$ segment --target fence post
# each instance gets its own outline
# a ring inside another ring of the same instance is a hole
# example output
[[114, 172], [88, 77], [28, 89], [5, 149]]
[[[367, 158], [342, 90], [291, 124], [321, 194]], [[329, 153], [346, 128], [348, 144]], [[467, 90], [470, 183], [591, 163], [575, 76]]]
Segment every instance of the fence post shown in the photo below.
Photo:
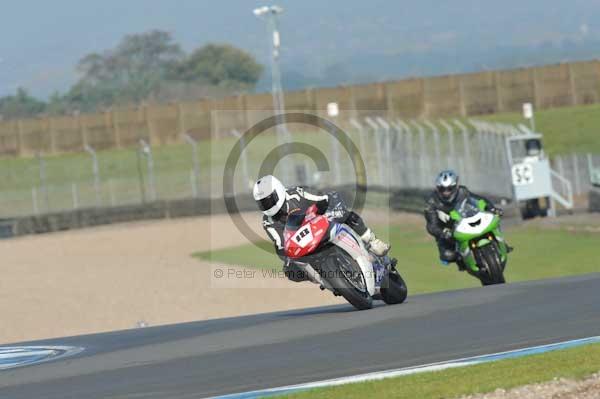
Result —
[[140, 149], [141, 153], [145, 156], [147, 160], [148, 180], [149, 189], [150, 195], [150, 200], [154, 201], [157, 199], [156, 190], [154, 170], [154, 166], [153, 159], [152, 150], [149, 144], [144, 140], [140, 138], [140, 144], [141, 148]]
[[572, 154], [572, 159], [574, 171], [575, 188], [575, 192], [578, 196], [581, 192], [581, 184], [580, 177], [579, 164], [577, 154]]
[[389, 123], [384, 119], [380, 117], [375, 118], [379, 124], [383, 129], [385, 135], [384, 137], [386, 149], [385, 153], [386, 163], [386, 179], [385, 183], [386, 185], [386, 189], [390, 189], [391, 185], [392, 155], [392, 151], [391, 128]]
[[191, 169], [190, 172], [190, 182], [192, 194], [193, 199], [194, 198], [198, 198], [199, 196], [198, 185], [194, 169]]
[[37, 155], [39, 171], [40, 185], [42, 189], [43, 193], [46, 210], [47, 213], [50, 210], [49, 201], [49, 195], [47, 183], [46, 166], [45, 160], [42, 155], [38, 151]]
[[504, 107], [502, 95], [502, 89], [500, 76], [500, 72], [496, 71], [494, 73], [494, 84], [496, 95], [496, 105], [497, 111], [495, 112], [500, 112], [504, 111]]
[[38, 199], [37, 190], [35, 187], [32, 187], [32, 199], [33, 211], [35, 215], [38, 215], [39, 213]]
[[[242, 150], [241, 157], [243, 177], [244, 179], [244, 190], [252, 183], [250, 178], [247, 154], [247, 150]], [[245, 139], [244, 135], [234, 128], [231, 132], [232, 135], [238, 138], [241, 146], [241, 148], [245, 148]]]
[[73, 205], [73, 209], [75, 210], [79, 208], [79, 201], [78, 188], [76, 183], [74, 181], [71, 185], [72, 199]]
[[[562, 176], [566, 178], [563, 160], [563, 156], [561, 155], [556, 157], [556, 162], [558, 170], [558, 173]], [[562, 180], [560, 180], [561, 184], [561, 192], [565, 192], [565, 182]]]
[[463, 142], [463, 156], [464, 160], [463, 165], [463, 171], [462, 173], [465, 177], [465, 183], [471, 184], [471, 180], [470, 175], [472, 168], [472, 156], [470, 148], [470, 142], [468, 129], [459, 119], [454, 119], [453, 121], [455, 125], [457, 125], [461, 131]]
[[375, 141], [377, 154], [377, 166], [378, 172], [379, 184], [383, 185], [384, 183], [383, 170], [384, 166], [384, 162], [383, 157], [380, 155], [383, 154], [383, 150], [381, 147], [381, 143], [378, 125], [369, 117], [365, 117], [365, 121], [373, 130], [373, 136]]
[[448, 168], [452, 169], [456, 168], [456, 152], [454, 132], [454, 128], [448, 123], [442, 119], [439, 123], [446, 129], [448, 136], [448, 145], [449, 149], [448, 160]]
[[96, 151], [92, 147], [85, 143], [84, 147], [85, 151], [89, 153], [92, 159], [92, 169], [94, 177], [94, 185], [96, 200], [96, 205], [98, 208], [101, 204], [101, 194], [100, 181], [99, 166]]
[[143, 113], [146, 127], [148, 131], [148, 139], [151, 144], [161, 144], [161, 141], [159, 135], [157, 135], [155, 129], [154, 125], [152, 121], [151, 114], [148, 109], [149, 105], [144, 105], [143, 108]]
[[197, 141], [187, 133], [183, 133], [182, 135], [184, 139], [192, 148], [192, 163], [193, 167], [192, 171], [195, 181], [194, 185], [196, 186], [195, 197], [199, 197], [199, 192], [198, 188], [200, 179], [200, 169], [198, 155], [197, 145]]
[[108, 183], [109, 187], [109, 191], [110, 203], [113, 208], [116, 204], [116, 196], [115, 192], [113, 179], [109, 179]]
[[414, 163], [415, 165], [414, 158], [415, 154], [413, 150], [413, 134], [411, 128], [407, 123], [400, 119], [397, 119], [397, 123], [403, 128], [404, 132], [404, 140], [405, 144], [404, 146], [405, 162], [407, 166], [405, 170], [405, 176], [404, 180], [408, 187], [416, 187], [418, 183], [415, 182]]
[[146, 202], [146, 192], [143, 173], [142, 167], [141, 162], [142, 164], [141, 156], [142, 150], [139, 148], [136, 149], [137, 164], [137, 168], [139, 181], [140, 193], [142, 203]]
[[[419, 188], [423, 188], [427, 186], [426, 177], [426, 169], [429, 162], [429, 157], [426, 150], [426, 142], [425, 131], [423, 127], [415, 120], [411, 120], [411, 122], [416, 128], [418, 132], [419, 138], [419, 151], [418, 155], [419, 157]], [[427, 155], [427, 161], [424, 159]]]
[[341, 172], [339, 144], [336, 139], [329, 135], [328, 136], [331, 147], [332, 157], [334, 166], [333, 169], [333, 185], [335, 186], [341, 184]]
[[594, 168], [593, 155], [590, 153], [588, 153], [587, 156], [588, 167], [589, 175], [589, 182], [587, 182], [591, 185], [594, 178]]
[[[434, 145], [434, 158], [435, 158], [433, 163], [435, 164], [434, 171], [438, 172], [441, 168], [442, 163], [441, 158], [441, 147], [439, 129], [435, 124], [428, 120], [424, 120], [423, 123], [428, 126], [433, 133]], [[431, 163], [430, 166], [431, 168]]]
[[407, 182], [404, 176], [405, 172], [404, 170], [403, 163], [406, 159], [405, 152], [405, 146], [404, 139], [405, 135], [403, 126], [402, 126], [397, 119], [396, 121], [392, 121], [392, 126], [394, 127], [395, 135], [395, 139], [393, 147], [394, 151], [395, 150], [392, 163], [389, 168], [398, 173], [394, 173], [398, 187], [403, 187], [407, 185]]
[[358, 132], [359, 140], [359, 146], [361, 154], [360, 155], [363, 159], [366, 165], [368, 163], [367, 156], [366, 145], [366, 141], [363, 136], [363, 126], [356, 119], [352, 118], [351, 120], [350, 118], [350, 124], [355, 127]]

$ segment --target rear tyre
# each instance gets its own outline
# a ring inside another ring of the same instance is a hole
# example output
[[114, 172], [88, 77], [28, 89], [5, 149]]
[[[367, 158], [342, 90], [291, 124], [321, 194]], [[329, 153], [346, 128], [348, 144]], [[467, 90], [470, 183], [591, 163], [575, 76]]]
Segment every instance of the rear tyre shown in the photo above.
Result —
[[359, 265], [350, 255], [337, 247], [333, 247], [333, 249], [322, 266], [322, 277], [328, 281], [334, 288], [335, 292], [343, 297], [358, 310], [364, 310], [372, 308], [373, 304], [373, 300], [367, 289], [365, 278]]
[[382, 299], [386, 304], [390, 305], [403, 303], [406, 300], [408, 291], [407, 292], [407, 287], [405, 282], [398, 272], [392, 271], [387, 273], [382, 282], [381, 295]]
[[480, 258], [483, 265], [487, 270], [480, 278], [482, 285], [486, 285], [505, 284], [505, 279], [503, 273], [503, 267], [496, 244], [491, 244], [483, 247], [479, 248]]

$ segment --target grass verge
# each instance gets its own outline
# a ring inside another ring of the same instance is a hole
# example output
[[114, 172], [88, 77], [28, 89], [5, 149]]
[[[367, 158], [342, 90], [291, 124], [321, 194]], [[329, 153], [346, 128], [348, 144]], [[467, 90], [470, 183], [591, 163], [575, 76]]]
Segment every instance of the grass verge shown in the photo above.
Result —
[[[546, 229], [542, 227], [524, 225], [507, 229], [505, 234], [508, 242], [517, 249], [510, 254], [505, 276], [509, 282], [557, 277], [597, 272], [600, 266], [597, 255], [597, 247], [600, 234], [592, 232], [574, 232], [563, 229]], [[407, 225], [389, 227], [389, 239], [392, 245], [392, 255], [399, 259], [398, 269], [406, 280], [411, 294], [441, 291], [479, 286], [479, 282], [465, 273], [459, 273], [454, 265], [443, 267], [438, 261], [438, 256], [435, 244], [421, 226]], [[213, 262], [264, 269], [281, 269], [281, 262], [274, 254], [272, 244], [265, 242], [256, 246], [251, 244], [220, 250], [196, 253], [195, 257]], [[383, 228], [378, 231], [387, 230]]]
[[598, 371], [600, 367], [600, 343], [586, 346], [541, 354], [448, 370], [418, 374], [376, 381], [345, 385], [336, 387], [318, 389], [279, 397], [304, 399], [357, 398], [413, 398], [425, 399], [454, 398], [465, 395], [490, 392], [498, 388], [510, 389], [519, 386], [547, 381], [558, 377], [579, 379]]
[[[600, 153], [600, 104], [582, 106], [556, 108], [536, 111], [535, 116], [536, 129], [544, 134], [544, 145], [547, 153], [551, 155], [573, 152], [590, 153]], [[506, 113], [504, 114], [496, 114], [484, 117], [474, 117], [479, 119], [514, 124], [522, 123], [528, 125], [520, 113]]]

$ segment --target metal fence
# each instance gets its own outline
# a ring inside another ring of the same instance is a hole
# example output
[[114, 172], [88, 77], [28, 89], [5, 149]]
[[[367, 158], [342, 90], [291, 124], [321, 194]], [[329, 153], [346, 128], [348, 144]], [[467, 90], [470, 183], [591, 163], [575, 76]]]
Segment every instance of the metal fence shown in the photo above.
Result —
[[[435, 118], [459, 115], [463, 117], [504, 112], [519, 112], [524, 102], [532, 102], [536, 110], [564, 106], [573, 106], [600, 102], [600, 61], [595, 60], [499, 71], [490, 71], [458, 75], [451, 75], [285, 92], [286, 110], [304, 110], [315, 113], [325, 113], [327, 103], [338, 102], [344, 117], [363, 117], [375, 114], [385, 117]], [[83, 150], [85, 144], [104, 149], [122, 149], [134, 145], [141, 137], [154, 145], [178, 142], [178, 133], [187, 131], [197, 138], [210, 138], [212, 126], [220, 131], [243, 129], [255, 110], [272, 110], [271, 93], [258, 93], [217, 99], [150, 105], [132, 108], [119, 108], [100, 113], [0, 121], [0, 155], [30, 156], [40, 151], [47, 154], [75, 153]], [[217, 115], [222, 110], [237, 110], [237, 114], [227, 113]]]
[[[318, 149], [328, 161], [330, 170], [320, 170], [313, 157], [302, 154], [293, 154], [279, 162], [274, 171], [289, 185], [300, 184], [326, 189], [355, 183], [357, 176], [353, 162], [361, 158], [365, 166], [367, 186], [388, 189], [410, 188], [427, 189], [432, 187], [436, 174], [443, 169], [454, 169], [460, 174], [462, 182], [477, 192], [508, 198], [512, 197], [511, 177], [507, 161], [505, 139], [507, 135], [522, 133], [524, 127], [473, 120], [415, 120], [389, 119], [374, 116], [336, 122], [358, 150], [358, 154], [348, 153], [337, 138], [317, 130], [290, 128], [292, 141], [309, 144]], [[0, 217], [8, 217], [96, 207], [108, 207], [170, 199], [198, 197], [222, 197], [226, 161], [237, 142], [246, 137], [233, 129], [230, 134], [209, 140], [197, 141], [189, 135], [181, 134], [178, 144], [153, 147], [141, 139], [136, 148], [95, 152], [90, 146], [81, 154], [46, 157], [0, 159], [0, 183], [5, 187], [0, 193]], [[242, 152], [235, 169], [233, 185], [235, 193], [248, 193], [267, 156], [280, 142], [271, 134], [256, 140]], [[600, 167], [600, 156], [584, 155], [557, 156], [552, 162], [555, 170], [571, 181], [576, 196], [586, 193], [590, 185], [591, 169]], [[283, 170], [280, 163], [285, 163], [289, 166]]]
[[[578, 154], [574, 153], [567, 155], [561, 155], [557, 156], [552, 159], [553, 169], [571, 182], [573, 189], [574, 196], [587, 196], [592, 186], [592, 181], [597, 180], [600, 176], [600, 155], [596, 154]], [[596, 171], [596, 176], [593, 175]]]

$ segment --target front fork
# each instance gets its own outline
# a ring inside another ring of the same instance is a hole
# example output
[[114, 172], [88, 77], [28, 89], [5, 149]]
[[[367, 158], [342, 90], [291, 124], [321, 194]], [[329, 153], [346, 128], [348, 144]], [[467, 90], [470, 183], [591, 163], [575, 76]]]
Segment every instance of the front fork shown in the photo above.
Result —
[[[474, 251], [485, 245], [491, 245], [495, 243], [499, 250], [500, 259], [505, 266], [507, 259], [507, 247], [501, 232], [499, 228], [491, 232], [491, 237], [481, 237], [475, 246], [471, 246], [472, 240], [458, 244], [460, 257], [469, 272], [478, 273], [479, 269]], [[487, 241], [482, 244], [484, 245], [479, 245], [484, 240]]]

